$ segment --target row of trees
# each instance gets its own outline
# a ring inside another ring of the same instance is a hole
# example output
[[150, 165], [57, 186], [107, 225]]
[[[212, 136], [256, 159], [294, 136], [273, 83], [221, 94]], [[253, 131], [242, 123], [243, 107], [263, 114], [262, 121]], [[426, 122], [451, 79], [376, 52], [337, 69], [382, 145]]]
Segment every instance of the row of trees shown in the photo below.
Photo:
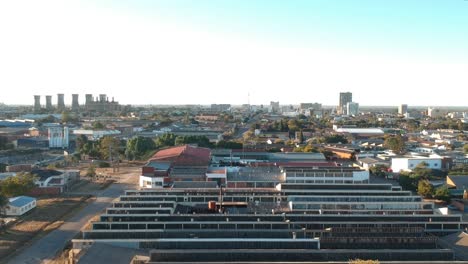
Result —
[[242, 149], [243, 144], [238, 142], [221, 140], [217, 144], [212, 144], [206, 136], [177, 136], [171, 133], [166, 133], [156, 138], [155, 142], [157, 148], [167, 147], [188, 144], [196, 144], [201, 147], [214, 148], [225, 148], [238, 149]]
[[80, 155], [87, 155], [92, 158], [97, 159], [108, 159], [112, 156], [113, 161], [123, 155], [130, 160], [141, 159], [147, 156], [147, 154], [161, 148], [187, 144], [196, 144], [201, 147], [218, 148], [223, 148], [242, 149], [242, 143], [221, 140], [216, 144], [211, 143], [206, 136], [177, 136], [171, 133], [166, 133], [154, 139], [139, 136], [129, 139], [126, 143], [115, 138], [107, 136], [95, 141], [90, 141], [86, 136], [82, 135], [77, 137], [77, 148]]
[[399, 182], [402, 187], [407, 190], [417, 191], [418, 194], [426, 198], [435, 198], [440, 200], [449, 201], [450, 197], [447, 187], [443, 186], [435, 189], [429, 181], [431, 179], [436, 179], [442, 177], [442, 172], [437, 170], [429, 169], [427, 163], [422, 163], [418, 164], [412, 172], [401, 172], [399, 178]]
[[153, 139], [145, 137], [138, 136], [130, 139], [127, 141], [125, 153], [126, 157], [130, 160], [139, 159], [143, 158], [148, 152], [156, 150], [157, 148], [156, 142]]
[[158, 148], [187, 144], [198, 144], [198, 146], [203, 147], [210, 147], [214, 146], [209, 142], [209, 139], [205, 136], [177, 136], [171, 133], [167, 133], [162, 135], [156, 139], [156, 144]]
[[93, 158], [98, 159], [110, 159], [111, 156], [113, 160], [120, 158], [118, 157], [124, 154], [125, 145], [125, 141], [121, 141], [115, 137], [106, 136], [97, 141], [89, 141], [87, 137], [83, 135], [78, 136], [76, 141], [78, 150], [81, 155], [87, 155]]
[[395, 135], [397, 136], [389, 136], [385, 138], [384, 143], [384, 147], [389, 149], [398, 154], [404, 153], [405, 149], [405, 142], [401, 136], [399, 135]]

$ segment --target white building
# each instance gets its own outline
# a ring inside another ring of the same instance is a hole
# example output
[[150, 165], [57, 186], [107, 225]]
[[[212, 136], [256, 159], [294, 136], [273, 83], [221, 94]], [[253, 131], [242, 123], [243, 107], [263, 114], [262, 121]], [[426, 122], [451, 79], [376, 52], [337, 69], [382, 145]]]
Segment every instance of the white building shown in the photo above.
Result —
[[67, 127], [62, 127], [58, 126], [56, 127], [50, 127], [48, 128], [48, 132], [49, 148], [61, 148], [63, 149], [68, 148], [69, 144], [69, 128]]
[[406, 104], [401, 104], [398, 108], [398, 114], [400, 115], [404, 115], [408, 113], [408, 105]]
[[5, 208], [5, 214], [11, 216], [20, 216], [24, 214], [32, 209], [36, 207], [36, 198], [25, 196], [17, 196], [19, 197], [14, 197], [9, 199], [9, 203], [8, 204]]
[[392, 158], [391, 167], [393, 171], [393, 172], [408, 171], [412, 171], [418, 165], [424, 162], [427, 164], [427, 168], [432, 169], [439, 169], [439, 171], [442, 167], [442, 159], [440, 158], [433, 158], [420, 157], [416, 158]]
[[164, 177], [160, 177], [150, 176], [140, 175], [139, 180], [139, 186], [142, 188], [163, 188], [164, 184]]
[[369, 175], [369, 171], [364, 170], [344, 171], [323, 172], [321, 171], [288, 171], [288, 169], [283, 168], [281, 171], [285, 179], [285, 183], [318, 183], [341, 184], [368, 183], [370, 174]]
[[122, 133], [118, 130], [91, 130], [79, 129], [73, 131], [73, 134], [78, 135], [84, 135], [88, 137], [88, 138], [92, 140], [96, 140], [101, 138], [105, 136], [112, 136], [119, 135]]
[[440, 109], [439, 108], [435, 108], [429, 107], [427, 111], [429, 117], [433, 118], [442, 117], [444, 116], [444, 112]]
[[346, 106], [347, 111], [347, 115], [353, 116], [357, 116], [359, 113], [359, 104], [355, 102], [348, 102]]

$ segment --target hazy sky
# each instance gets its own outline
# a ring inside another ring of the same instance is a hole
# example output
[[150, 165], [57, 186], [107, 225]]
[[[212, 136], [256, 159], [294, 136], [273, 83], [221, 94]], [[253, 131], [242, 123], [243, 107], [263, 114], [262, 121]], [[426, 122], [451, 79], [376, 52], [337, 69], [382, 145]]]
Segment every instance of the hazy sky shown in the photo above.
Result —
[[57, 92], [66, 94], [66, 104], [71, 103], [71, 93], [80, 93], [80, 102], [84, 102], [84, 93], [105, 93], [122, 103], [143, 104], [171, 104], [248, 103], [248, 93], [252, 104], [267, 103], [272, 100], [285, 104], [305, 102], [320, 102], [327, 105], [337, 105], [339, 92], [351, 91], [354, 100], [362, 105], [396, 105], [402, 103], [413, 105], [468, 105], [468, 0], [391, 0], [387, 1], [365, 0], [267, 0], [263, 1], [243, 0], [178, 0], [76, 1], [72, 0], [38, 1], [0, 0], [0, 102], [32, 104], [34, 94], [53, 95], [55, 105]]

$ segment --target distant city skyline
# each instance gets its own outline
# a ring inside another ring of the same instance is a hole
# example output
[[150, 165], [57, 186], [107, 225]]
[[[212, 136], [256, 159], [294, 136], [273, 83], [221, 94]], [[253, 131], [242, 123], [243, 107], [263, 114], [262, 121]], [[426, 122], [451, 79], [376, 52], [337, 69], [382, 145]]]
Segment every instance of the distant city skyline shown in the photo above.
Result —
[[7, 104], [33, 105], [33, 95], [42, 95], [41, 104], [45, 106], [45, 95], [52, 95], [54, 105], [58, 94], [65, 94], [65, 104], [71, 105], [71, 94], [80, 94], [79, 103], [84, 104], [84, 94], [108, 94], [123, 104], [210, 104], [215, 103], [268, 105], [270, 101], [279, 101], [281, 105], [317, 102], [327, 105], [338, 105], [339, 92], [352, 92], [354, 101], [361, 106], [379, 105], [386, 106], [468, 106], [468, 2], [460, 0], [446, 1], [431, 0], [355, 1], [304, 0], [290, 1], [220, 1], [146, 0], [124, 1], [74, 1], [45, 0], [41, 1], [0, 1], [0, 58], [0, 102]]

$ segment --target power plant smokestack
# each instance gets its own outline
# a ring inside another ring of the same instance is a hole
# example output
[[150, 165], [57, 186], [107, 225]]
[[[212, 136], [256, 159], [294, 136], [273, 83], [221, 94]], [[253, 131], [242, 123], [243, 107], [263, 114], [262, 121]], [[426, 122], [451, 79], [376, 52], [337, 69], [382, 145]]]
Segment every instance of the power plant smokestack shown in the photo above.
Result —
[[34, 110], [35, 112], [39, 112], [41, 110], [40, 99], [40, 95], [34, 95]]
[[86, 94], [85, 97], [85, 105], [88, 105], [93, 102], [93, 95], [91, 94]]
[[46, 95], [46, 110], [52, 110], [52, 96], [48, 95]]
[[78, 96], [80, 95], [76, 94], [72, 94], [72, 111], [78, 111], [79, 109], [79, 105]]
[[65, 108], [64, 98], [64, 94], [58, 94], [58, 99], [57, 108], [60, 110], [64, 110]]

